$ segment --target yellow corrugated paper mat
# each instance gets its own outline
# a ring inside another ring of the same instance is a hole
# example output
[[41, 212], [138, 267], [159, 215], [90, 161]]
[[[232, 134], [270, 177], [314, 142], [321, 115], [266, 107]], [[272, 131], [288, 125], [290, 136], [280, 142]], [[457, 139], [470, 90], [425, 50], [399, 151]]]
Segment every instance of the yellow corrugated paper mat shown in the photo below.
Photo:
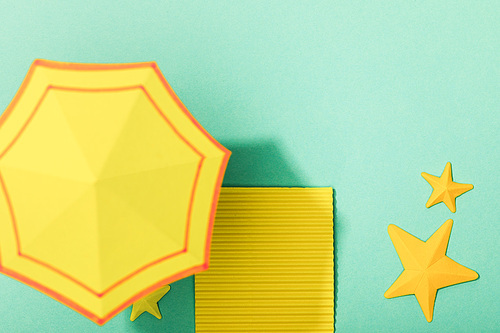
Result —
[[333, 332], [334, 322], [333, 216], [332, 188], [222, 188], [214, 226], [209, 270], [195, 276], [196, 316], [196, 332]]

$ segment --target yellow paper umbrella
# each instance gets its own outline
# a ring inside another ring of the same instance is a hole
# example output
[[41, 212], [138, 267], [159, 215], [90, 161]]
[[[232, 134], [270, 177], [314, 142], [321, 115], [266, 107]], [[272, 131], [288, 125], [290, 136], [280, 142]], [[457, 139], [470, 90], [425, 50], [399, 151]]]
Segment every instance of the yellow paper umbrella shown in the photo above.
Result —
[[213, 222], [221, 183], [230, 153], [201, 127], [176, 96], [154, 62], [127, 64], [78, 64], [36, 60], [31, 67], [19, 91], [0, 119], [0, 271], [49, 295], [98, 323], [103, 324], [126, 307], [165, 284], [207, 269]]

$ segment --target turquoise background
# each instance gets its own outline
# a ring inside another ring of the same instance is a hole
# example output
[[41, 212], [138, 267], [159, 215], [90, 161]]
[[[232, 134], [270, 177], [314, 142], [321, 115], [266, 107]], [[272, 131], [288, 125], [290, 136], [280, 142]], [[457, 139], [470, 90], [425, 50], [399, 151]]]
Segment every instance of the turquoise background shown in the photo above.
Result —
[[[74, 62], [118, 62], [156, 61], [175, 91], [191, 112], [213, 136], [233, 151], [224, 184], [247, 186], [331, 186], [335, 188], [336, 324], [337, 332], [483, 332], [494, 331], [500, 326], [498, 189], [499, 141], [499, 1], [488, 1], [152, 1], [72, 1], [0, 1], [0, 111], [8, 106], [34, 58]], [[130, 307], [102, 327], [40, 293], [3, 275], [0, 279], [0, 331], [135, 332], [158, 331], [191, 333], [194, 329], [194, 297], [192, 277], [175, 283], [160, 304], [164, 319], [160, 321], [147, 314], [130, 323]], [[392, 222], [425, 241], [448, 217], [455, 220], [447, 255], [481, 274], [479, 280], [438, 291], [433, 322], [427, 323], [414, 296], [387, 300], [382, 295], [403, 270], [386, 230]], [[474, 184], [475, 188], [457, 199], [457, 213], [451, 213], [442, 203], [427, 210], [424, 205], [432, 190], [420, 175], [421, 171], [440, 176], [447, 161], [452, 162], [454, 181]]]

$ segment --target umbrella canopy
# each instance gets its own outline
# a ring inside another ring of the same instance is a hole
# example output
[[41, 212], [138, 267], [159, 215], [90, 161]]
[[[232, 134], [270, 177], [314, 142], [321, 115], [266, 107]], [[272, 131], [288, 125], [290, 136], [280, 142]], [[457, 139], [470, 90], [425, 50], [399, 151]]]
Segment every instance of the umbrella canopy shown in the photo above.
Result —
[[127, 64], [81, 64], [36, 60], [31, 67], [19, 91], [0, 119], [0, 271], [45, 293], [101, 325], [132, 303], [165, 284], [207, 269], [213, 222], [221, 183], [230, 153], [202, 128], [179, 100], [154, 62]]

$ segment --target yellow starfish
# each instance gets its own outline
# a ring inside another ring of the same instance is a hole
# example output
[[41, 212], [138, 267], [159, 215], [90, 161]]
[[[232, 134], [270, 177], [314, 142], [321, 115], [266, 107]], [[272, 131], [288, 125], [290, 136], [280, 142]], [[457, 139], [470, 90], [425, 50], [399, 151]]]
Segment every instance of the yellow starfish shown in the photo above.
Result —
[[168, 285], [155, 291], [139, 300], [133, 304], [130, 320], [133, 321], [144, 312], [148, 312], [156, 317], [156, 318], [161, 319], [162, 317], [159, 309], [157, 304], [164, 295], [170, 290], [170, 286]]
[[446, 252], [453, 221], [449, 219], [425, 242], [424, 242], [396, 226], [391, 224], [388, 228], [388, 232], [404, 268], [403, 272], [387, 291], [383, 294], [386, 298], [390, 298], [414, 294], [428, 322], [432, 321], [435, 297], [438, 289], [457, 284], [477, 279], [478, 275], [476, 272], [461, 265], [446, 256]]
[[451, 164], [449, 161], [445, 167], [444, 171], [440, 177], [434, 176], [424, 172], [421, 173], [422, 177], [433, 187], [433, 191], [426, 204], [427, 209], [428, 208], [440, 202], [444, 202], [451, 212], [456, 213], [456, 206], [455, 201], [457, 197], [473, 188], [473, 184], [464, 184], [453, 182], [452, 177]]

